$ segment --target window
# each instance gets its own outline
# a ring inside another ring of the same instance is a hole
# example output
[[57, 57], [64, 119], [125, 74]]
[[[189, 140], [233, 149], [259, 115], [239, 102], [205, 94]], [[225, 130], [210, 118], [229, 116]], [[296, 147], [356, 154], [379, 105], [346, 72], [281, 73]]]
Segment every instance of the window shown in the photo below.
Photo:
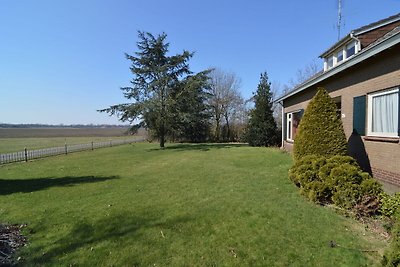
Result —
[[339, 50], [341, 51], [337, 52], [337, 63], [341, 63], [339, 62], [343, 61], [343, 50]]
[[356, 53], [356, 43], [354, 42], [351, 43], [346, 46], [346, 57], [348, 58]]
[[287, 113], [286, 118], [286, 140], [293, 141], [297, 133], [299, 124], [303, 113], [303, 110], [298, 110], [300, 111], [290, 112], [292, 113]]
[[399, 136], [399, 88], [393, 89], [368, 95], [368, 135], [375, 136], [380, 136], [395, 137]]
[[327, 61], [327, 68], [329, 69], [333, 67], [333, 56], [330, 56]]
[[324, 58], [324, 71], [326, 71], [332, 68], [342, 62], [346, 60], [358, 52], [359, 43], [355, 41], [351, 41], [351, 42], [338, 48], [339, 49], [335, 51], [331, 54]]

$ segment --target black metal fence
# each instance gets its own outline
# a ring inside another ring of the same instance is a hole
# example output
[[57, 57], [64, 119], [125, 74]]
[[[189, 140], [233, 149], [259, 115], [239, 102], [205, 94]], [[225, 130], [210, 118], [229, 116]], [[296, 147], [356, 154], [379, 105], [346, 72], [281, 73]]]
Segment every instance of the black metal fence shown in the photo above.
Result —
[[98, 142], [94, 142], [82, 144], [78, 144], [70, 145], [65, 144], [65, 146], [48, 148], [32, 150], [24, 149], [24, 151], [14, 152], [10, 153], [0, 154], [0, 165], [3, 164], [23, 161], [27, 162], [29, 160], [47, 157], [65, 154], [66, 155], [70, 153], [88, 150], [92, 150], [96, 149], [121, 145], [144, 141], [144, 138], [135, 138], [135, 139], [113, 140]]

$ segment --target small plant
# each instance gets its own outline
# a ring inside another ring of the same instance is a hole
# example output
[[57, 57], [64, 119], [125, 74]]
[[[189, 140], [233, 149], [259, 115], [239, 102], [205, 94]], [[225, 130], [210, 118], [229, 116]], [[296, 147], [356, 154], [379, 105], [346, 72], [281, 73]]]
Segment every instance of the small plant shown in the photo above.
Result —
[[397, 193], [391, 196], [383, 192], [380, 196], [380, 200], [381, 204], [380, 211], [383, 215], [392, 218], [396, 218], [400, 220], [400, 193]]

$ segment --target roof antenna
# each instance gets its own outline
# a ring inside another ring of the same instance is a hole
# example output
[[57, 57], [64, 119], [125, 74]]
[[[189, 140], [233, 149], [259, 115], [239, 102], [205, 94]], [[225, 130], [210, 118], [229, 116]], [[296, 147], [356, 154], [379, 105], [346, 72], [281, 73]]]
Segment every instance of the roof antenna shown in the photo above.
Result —
[[338, 41], [340, 40], [341, 32], [342, 16], [342, 0], [338, 0], [338, 20], [337, 24], [338, 36]]

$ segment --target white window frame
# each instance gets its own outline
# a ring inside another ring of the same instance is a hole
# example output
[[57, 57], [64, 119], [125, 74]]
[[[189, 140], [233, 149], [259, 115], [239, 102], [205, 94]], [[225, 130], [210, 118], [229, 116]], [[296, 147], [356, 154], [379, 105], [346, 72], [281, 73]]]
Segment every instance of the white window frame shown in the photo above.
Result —
[[[336, 55], [337, 61], [336, 63], [338, 64], [344, 61], [345, 60], [344, 55], [344, 51], [345, 50], [341, 49], [339, 50], [335, 53]], [[339, 62], [339, 53], [341, 53], [342, 58]]]
[[[324, 71], [326, 71], [338, 65], [357, 54], [360, 50], [360, 42], [355, 40], [352, 41], [342, 46], [338, 49], [328, 56], [324, 58]], [[347, 55], [347, 49], [352, 45], [354, 45], [354, 54], [350, 56]], [[342, 60], [338, 62], [338, 55], [341, 51], [342, 55]], [[331, 58], [332, 60], [332, 66], [329, 66], [329, 63], [328, 63]]]
[[[334, 67], [335, 66], [335, 62], [334, 57], [335, 56], [331, 55], [327, 58], [327, 69], [330, 69]], [[330, 62], [330, 59], [332, 63], [331, 67], [329, 63]]]
[[[301, 112], [301, 109], [286, 113], [286, 140], [289, 141], [293, 142], [294, 141], [293, 136], [293, 114]], [[289, 123], [290, 125], [292, 127], [289, 127]]]
[[397, 132], [393, 133], [385, 132], [373, 132], [372, 129], [372, 120], [373, 110], [372, 101], [374, 97], [380, 96], [388, 94], [397, 93], [399, 92], [399, 88], [397, 87], [398, 88], [394, 88], [369, 94], [367, 95], [368, 101], [368, 108], [367, 106], [368, 111], [367, 116], [368, 114], [367, 127], [367, 135], [370, 136], [390, 137], [399, 137], [398, 133]]
[[[356, 41], [353, 41], [349, 43], [344, 47], [346, 51], [346, 56], [347, 58], [351, 58], [353, 56], [357, 54], [358, 50], [358, 46]], [[349, 57], [347, 51], [348, 51], [350, 46], [351, 47], [354, 46], [354, 54], [353, 54], [350, 56]]]

